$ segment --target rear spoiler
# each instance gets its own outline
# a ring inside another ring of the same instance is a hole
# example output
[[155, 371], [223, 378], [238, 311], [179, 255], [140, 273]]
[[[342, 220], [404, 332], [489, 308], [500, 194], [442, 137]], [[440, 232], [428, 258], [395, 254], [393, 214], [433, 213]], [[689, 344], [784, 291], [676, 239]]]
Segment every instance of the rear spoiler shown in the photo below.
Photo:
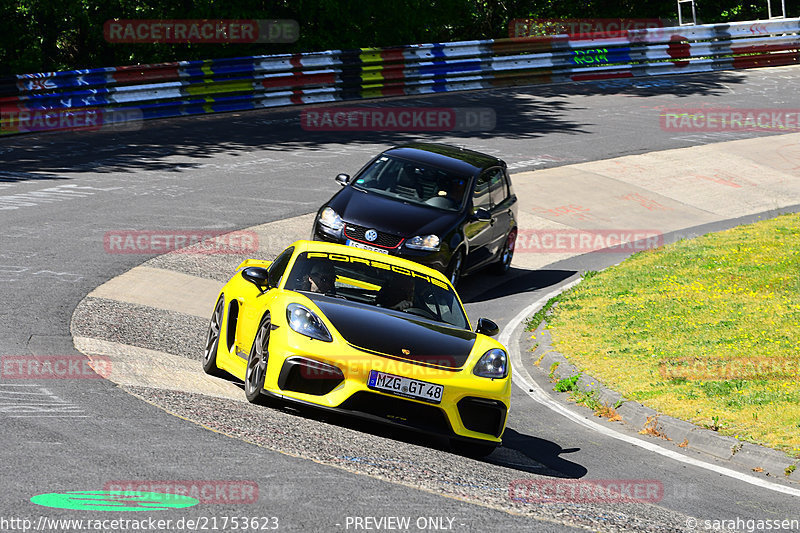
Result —
[[255, 266], [258, 267], [267, 268], [271, 265], [273, 261], [267, 260], [251, 259], [247, 259], [240, 263], [236, 269], [237, 272], [247, 267]]

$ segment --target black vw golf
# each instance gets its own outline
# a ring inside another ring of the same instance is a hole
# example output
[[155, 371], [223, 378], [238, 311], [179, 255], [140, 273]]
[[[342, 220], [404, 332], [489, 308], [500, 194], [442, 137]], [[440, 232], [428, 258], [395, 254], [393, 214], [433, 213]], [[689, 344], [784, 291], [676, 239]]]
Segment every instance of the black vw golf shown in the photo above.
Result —
[[507, 272], [512, 259], [517, 232], [517, 200], [510, 183], [505, 162], [489, 155], [444, 144], [414, 143], [388, 149], [373, 159], [352, 178], [344, 173], [335, 178], [344, 187], [321, 207], [314, 222], [313, 238], [404, 257], [445, 272], [454, 286], [462, 275], [490, 265], [499, 273]]

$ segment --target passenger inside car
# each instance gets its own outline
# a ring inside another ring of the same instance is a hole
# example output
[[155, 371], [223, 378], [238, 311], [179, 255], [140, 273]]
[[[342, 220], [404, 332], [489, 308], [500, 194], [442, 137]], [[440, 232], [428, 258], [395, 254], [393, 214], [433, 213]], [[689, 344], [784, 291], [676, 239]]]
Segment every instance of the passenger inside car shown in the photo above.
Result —
[[396, 276], [379, 291], [375, 301], [376, 305], [387, 308], [398, 310], [404, 310], [413, 306], [414, 292], [414, 283], [413, 278], [405, 276]]

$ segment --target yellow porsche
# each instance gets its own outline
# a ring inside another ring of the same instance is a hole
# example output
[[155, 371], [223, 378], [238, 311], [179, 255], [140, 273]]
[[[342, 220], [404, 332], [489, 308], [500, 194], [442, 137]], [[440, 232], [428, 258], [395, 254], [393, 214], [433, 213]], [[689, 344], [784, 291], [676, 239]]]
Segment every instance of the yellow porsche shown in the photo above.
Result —
[[489, 319], [480, 319], [473, 331], [460, 299], [446, 277], [442, 273], [402, 258], [342, 245], [315, 241], [296, 241], [272, 261], [246, 259], [220, 292], [210, 321], [203, 360], [204, 371], [220, 376], [222, 370], [243, 381], [246, 398], [255, 403], [261, 394], [449, 437], [456, 451], [472, 455], [486, 455], [501, 443], [510, 404], [511, 370], [507, 350], [494, 339], [499, 327]]

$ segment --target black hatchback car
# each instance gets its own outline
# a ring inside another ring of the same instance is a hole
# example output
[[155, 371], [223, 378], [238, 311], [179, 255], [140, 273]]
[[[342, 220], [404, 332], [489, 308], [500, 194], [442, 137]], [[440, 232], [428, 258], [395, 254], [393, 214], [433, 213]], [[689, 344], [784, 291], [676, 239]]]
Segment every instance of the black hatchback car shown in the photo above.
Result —
[[352, 178], [344, 173], [335, 178], [344, 187], [320, 208], [314, 223], [312, 238], [404, 257], [444, 272], [455, 286], [461, 276], [491, 264], [497, 273], [504, 273], [510, 268], [517, 232], [517, 204], [504, 161], [482, 153], [442, 144], [414, 143], [388, 149], [373, 159]]

